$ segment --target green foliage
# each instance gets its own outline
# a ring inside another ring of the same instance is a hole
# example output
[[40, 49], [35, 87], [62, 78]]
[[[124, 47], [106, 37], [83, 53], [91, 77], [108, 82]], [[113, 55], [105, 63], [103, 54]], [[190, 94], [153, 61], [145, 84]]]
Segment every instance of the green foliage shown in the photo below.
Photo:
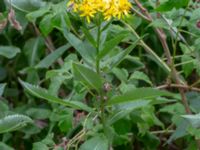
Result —
[[20, 53], [20, 49], [16, 47], [12, 46], [0, 46], [0, 55], [10, 59], [16, 56], [18, 52], [19, 53]]
[[96, 89], [99, 93], [102, 87], [102, 81], [100, 76], [95, 72], [86, 67], [85, 67], [82, 65], [77, 64], [73, 64], [73, 72], [75, 79], [80, 81], [87, 86], [92, 89]]
[[96, 135], [96, 136], [90, 139], [83, 144], [81, 145], [80, 150], [94, 150], [92, 149], [99, 150], [107, 150], [109, 146], [108, 138], [107, 140], [106, 137], [102, 135]]
[[0, 84], [0, 95], [1, 97], [3, 93], [6, 85], [4, 82], [4, 84]]
[[[177, 149], [194, 150], [199, 149], [198, 141], [200, 137], [200, 93], [200, 29], [199, 24], [200, 12], [200, 2], [185, 0], [162, 0], [158, 2], [145, 0], [138, 2], [142, 5], [133, 2], [129, 16], [105, 21], [100, 14], [95, 18], [91, 17], [91, 24], [72, 10], [75, 4], [67, 5], [69, 0], [5, 0], [0, 2], [0, 142], [0, 150], [24, 150], [28, 149], [37, 150], [127, 150], [139, 149], [146, 150], [168, 149], [172, 150]], [[142, 7], [146, 8], [145, 12]]]
[[174, 8], [178, 9], [184, 7], [188, 5], [189, 1], [190, 0], [169, 0], [160, 5], [157, 9], [159, 11], [169, 11], [173, 9]]
[[52, 95], [46, 91], [46, 90], [39, 87], [34, 86], [28, 83], [26, 83], [22, 81], [20, 81], [20, 82], [25, 89], [31, 94], [36, 97], [44, 99], [51, 102], [60, 104], [66, 106], [71, 107], [77, 109], [82, 109], [90, 112], [91, 110], [92, 112], [92, 109], [85, 105], [80, 102], [72, 101], [63, 100], [59, 98]]
[[0, 132], [1, 134], [4, 133], [13, 131], [18, 130], [23, 127], [28, 123], [32, 123], [32, 120], [28, 117], [23, 115], [15, 114], [13, 115], [9, 115], [4, 117], [0, 119]]
[[131, 90], [126, 93], [123, 93], [125, 94], [119, 96], [115, 96], [108, 101], [108, 105], [110, 105], [122, 103], [138, 100], [147, 100], [155, 98], [161, 96], [170, 96], [174, 95], [170, 93], [165, 91], [160, 91], [155, 89], [149, 88], [136, 88], [138, 89]]

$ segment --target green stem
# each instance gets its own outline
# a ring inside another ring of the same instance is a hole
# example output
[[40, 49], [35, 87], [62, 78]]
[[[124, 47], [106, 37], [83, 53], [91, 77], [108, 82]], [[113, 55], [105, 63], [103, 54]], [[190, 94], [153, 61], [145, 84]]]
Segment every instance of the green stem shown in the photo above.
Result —
[[163, 61], [162, 60], [152, 49], [148, 46], [136, 32], [132, 27], [133, 26], [131, 26], [125, 22], [121, 22], [123, 23], [127, 26], [136, 37], [139, 41], [140, 39], [140, 44], [146, 51], [147, 52], [154, 57], [158, 64], [160, 64], [167, 73], [170, 73], [171, 71], [171, 70], [165, 62]]
[[[101, 22], [99, 18], [98, 26], [97, 41], [96, 50], [97, 50], [96, 65], [96, 71], [100, 76], [101, 74], [100, 67], [100, 63], [99, 54], [100, 50], [101, 34]], [[104, 115], [105, 111], [105, 105], [103, 97], [103, 91], [101, 90], [99, 94], [100, 98], [100, 111], [101, 119], [103, 126], [104, 130], [105, 128], [105, 113]], [[105, 133], [105, 130], [104, 131]]]
[[96, 48], [97, 52], [96, 63], [96, 71], [99, 75], [100, 73], [100, 61], [98, 56], [99, 54], [100, 48], [100, 44], [101, 30], [101, 25], [99, 22], [98, 27], [97, 40], [97, 44]]
[[173, 66], [175, 66], [176, 67], [187, 64], [192, 63], [195, 61], [193, 59], [191, 60], [179, 63]]

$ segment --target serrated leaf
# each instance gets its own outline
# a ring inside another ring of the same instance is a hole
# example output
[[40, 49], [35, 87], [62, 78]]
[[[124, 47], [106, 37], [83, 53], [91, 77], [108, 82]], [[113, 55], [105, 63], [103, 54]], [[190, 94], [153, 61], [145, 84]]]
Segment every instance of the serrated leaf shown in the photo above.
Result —
[[123, 103], [129, 102], [137, 100], [146, 100], [155, 98], [161, 96], [173, 96], [173, 94], [169, 92], [165, 91], [163, 91], [151, 88], [138, 88], [133, 90], [132, 90], [124, 94], [119, 96], [115, 96], [108, 101], [107, 104], [107, 105], [111, 105]]
[[24, 115], [16, 114], [12, 115], [9, 115], [4, 117], [0, 119], [0, 133], [2, 133], [11, 132], [19, 129], [23, 127], [28, 123], [32, 123], [33, 122], [32, 119]]
[[18, 47], [10, 46], [0, 46], [0, 55], [10, 59], [14, 57], [19, 53], [21, 52], [19, 48]]
[[21, 84], [28, 92], [34, 96], [38, 97], [39, 98], [44, 99], [52, 103], [56, 103], [60, 104], [64, 106], [71, 107], [75, 109], [79, 109], [84, 110], [89, 112], [93, 111], [92, 108], [91, 108], [84, 104], [80, 102], [76, 101], [69, 101], [63, 100], [50, 94], [49, 92], [48, 94], [48, 91], [40, 87], [35, 86], [28, 83], [24, 82], [21, 80], [19, 80]]
[[102, 80], [100, 76], [95, 72], [92, 70], [88, 68], [83, 65], [77, 64], [74, 63], [73, 66], [73, 71], [75, 78], [83, 83], [87, 86], [92, 89], [96, 89], [99, 92], [101, 90], [102, 86]]

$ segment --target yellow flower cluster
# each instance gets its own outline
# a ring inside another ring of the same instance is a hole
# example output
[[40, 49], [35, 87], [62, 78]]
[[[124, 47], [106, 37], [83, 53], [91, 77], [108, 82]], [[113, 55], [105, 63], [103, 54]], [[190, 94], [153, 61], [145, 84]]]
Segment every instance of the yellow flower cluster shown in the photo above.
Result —
[[74, 12], [78, 12], [79, 13], [81, 17], [86, 17], [87, 20], [90, 24], [91, 18], [92, 18], [96, 16], [96, 14], [100, 13], [103, 14], [105, 20], [109, 20], [112, 18], [116, 18], [121, 19], [124, 15], [128, 15], [129, 12], [131, 8], [131, 3], [127, 0], [70, 0], [67, 6], [72, 8]]

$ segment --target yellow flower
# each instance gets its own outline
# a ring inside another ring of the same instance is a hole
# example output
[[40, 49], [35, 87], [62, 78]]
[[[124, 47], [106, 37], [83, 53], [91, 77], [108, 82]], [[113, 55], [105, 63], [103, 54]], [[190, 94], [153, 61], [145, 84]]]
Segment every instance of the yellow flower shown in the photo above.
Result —
[[82, 17], [86, 17], [86, 19], [88, 22], [89, 23], [90, 23], [90, 19], [93, 18], [96, 13], [97, 12], [94, 4], [96, 4], [92, 1], [94, 0], [83, 0], [83, 1], [79, 6], [80, 16]]
[[109, 20], [113, 17], [116, 17], [117, 11], [116, 3], [115, 0], [110, 0], [107, 4], [104, 11], [103, 10], [104, 19], [108, 21]]
[[109, 20], [112, 18], [116, 18], [121, 19], [123, 16], [128, 15], [129, 11], [130, 13], [131, 3], [127, 0], [70, 0], [67, 6], [69, 6], [68, 7], [73, 5], [73, 11], [79, 13], [81, 17], [85, 17], [88, 22], [90, 23], [92, 18], [93, 18], [97, 15], [96, 14], [100, 13], [104, 16], [104, 20]]
[[70, 0], [67, 4], [68, 11], [73, 10], [75, 12], [77, 12], [78, 4], [74, 1], [76, 0]]
[[122, 19], [120, 18], [124, 15], [128, 15], [130, 10], [131, 6], [130, 2], [127, 0], [118, 0], [118, 6], [117, 15], [118, 19]]

